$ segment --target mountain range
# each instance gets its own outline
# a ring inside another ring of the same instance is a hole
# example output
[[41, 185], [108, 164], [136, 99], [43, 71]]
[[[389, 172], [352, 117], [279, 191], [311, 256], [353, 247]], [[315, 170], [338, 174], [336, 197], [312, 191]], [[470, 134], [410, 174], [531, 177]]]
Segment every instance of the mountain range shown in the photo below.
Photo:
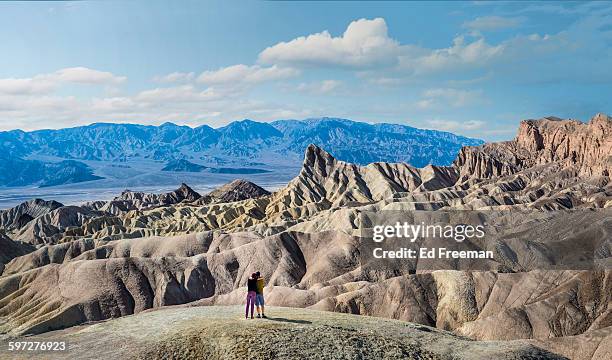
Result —
[[[144, 173], [140, 168], [145, 161], [154, 163], [147, 171], [158, 172], [205, 172], [221, 174], [258, 174], [285, 167], [299, 167], [300, 158], [308, 145], [314, 143], [327, 149], [339, 159], [359, 164], [381, 161], [409, 163], [414, 166], [437, 165], [449, 165], [461, 147], [467, 145], [480, 145], [482, 141], [441, 131], [417, 129], [409, 126], [393, 124], [371, 124], [336, 118], [321, 118], [304, 120], [282, 120], [266, 123], [249, 120], [236, 121], [217, 129], [204, 125], [194, 128], [168, 123], [158, 126], [130, 124], [97, 123], [86, 126], [53, 130], [40, 130], [28, 132], [17, 130], [0, 132], [0, 186], [50, 186], [91, 181], [115, 176], [99, 169], [113, 167], [134, 168], [136, 173]], [[129, 172], [119, 170], [122, 176]]]

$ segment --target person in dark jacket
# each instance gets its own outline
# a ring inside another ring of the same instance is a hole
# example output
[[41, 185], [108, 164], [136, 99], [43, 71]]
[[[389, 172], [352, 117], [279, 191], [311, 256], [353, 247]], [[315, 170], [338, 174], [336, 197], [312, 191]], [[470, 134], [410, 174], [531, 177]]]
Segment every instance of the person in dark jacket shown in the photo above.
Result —
[[249, 308], [250, 306], [251, 319], [255, 318], [254, 317], [254, 307], [256, 298], [257, 284], [257, 277], [256, 273], [253, 273], [247, 282], [247, 290], [248, 290], [246, 299], [246, 303], [245, 316], [247, 320], [249, 317]]

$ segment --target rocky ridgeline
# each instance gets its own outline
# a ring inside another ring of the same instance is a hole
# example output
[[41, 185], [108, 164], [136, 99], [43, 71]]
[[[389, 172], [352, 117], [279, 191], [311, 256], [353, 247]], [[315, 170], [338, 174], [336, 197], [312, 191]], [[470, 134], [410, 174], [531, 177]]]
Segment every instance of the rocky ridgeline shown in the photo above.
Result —
[[207, 195], [215, 201], [225, 203], [257, 198], [270, 195], [268, 191], [251, 182], [241, 179], [237, 179], [212, 191]]
[[539, 120], [527, 120], [521, 122], [517, 137], [512, 141], [485, 145], [477, 147], [463, 147], [454, 163], [459, 170], [462, 180], [471, 179], [483, 179], [513, 174], [521, 170], [539, 165], [546, 166], [556, 165], [576, 172], [581, 175], [590, 176], [609, 176], [612, 169], [612, 119], [605, 114], [598, 114], [586, 124], [575, 120], [563, 120], [553, 117], [544, 118]]
[[[202, 197], [184, 184], [174, 192], [158, 195], [126, 192], [114, 200], [45, 210], [24, 225], [7, 229], [8, 241], [36, 244], [27, 254], [10, 256], [0, 280], [0, 331], [11, 334], [38, 333], [92, 321], [138, 313], [146, 309], [178, 304], [221, 305], [242, 303], [247, 275], [260, 269], [271, 287], [266, 290], [269, 304], [386, 317], [437, 327], [482, 340], [528, 339], [537, 345], [575, 359], [602, 359], [610, 353], [612, 285], [610, 268], [586, 271], [537, 270], [567, 260], [553, 254], [554, 240], [561, 236], [572, 250], [559, 255], [579, 258], [583, 233], [568, 237], [576, 229], [583, 229], [604, 260], [608, 259], [612, 230], [605, 212], [571, 212], [540, 229], [539, 218], [525, 219], [511, 211], [501, 212], [498, 221], [514, 231], [514, 237], [469, 244], [475, 248], [495, 251], [495, 259], [477, 272], [452, 270], [456, 264], [446, 264], [449, 270], [432, 271], [419, 262], [415, 272], [399, 267], [383, 273], [371, 273], [360, 269], [359, 245], [360, 213], [364, 211], [465, 209], [488, 210], [590, 210], [612, 207], [610, 140], [611, 118], [599, 114], [587, 124], [551, 118], [524, 121], [515, 140], [462, 149], [453, 166], [416, 168], [403, 163], [374, 163], [363, 166], [340, 161], [316, 145], [307, 146], [301, 173], [285, 187], [271, 194], [251, 183], [236, 180]], [[18, 211], [10, 209], [2, 219], [8, 224], [15, 224]]]
[[160, 207], [175, 206], [181, 204], [194, 206], [214, 203], [239, 201], [251, 198], [255, 198], [269, 194], [266, 190], [246, 180], [236, 180], [217, 189], [209, 194], [202, 196], [184, 183], [174, 191], [160, 194], [126, 191], [109, 201], [98, 201], [86, 203], [80, 206], [65, 206], [58, 202], [35, 199], [21, 204], [16, 207], [0, 211], [1, 229], [11, 237], [33, 244], [40, 244], [61, 242], [63, 238], [73, 236], [77, 234], [89, 235], [96, 231], [110, 228], [115, 229], [124, 229], [122, 218], [128, 215], [135, 216], [143, 211], [152, 210]]
[[11, 230], [20, 228], [24, 226], [33, 219], [63, 206], [61, 203], [54, 201], [46, 201], [39, 199], [36, 199], [27, 201], [13, 208], [4, 211], [0, 211], [0, 228], [7, 230]]

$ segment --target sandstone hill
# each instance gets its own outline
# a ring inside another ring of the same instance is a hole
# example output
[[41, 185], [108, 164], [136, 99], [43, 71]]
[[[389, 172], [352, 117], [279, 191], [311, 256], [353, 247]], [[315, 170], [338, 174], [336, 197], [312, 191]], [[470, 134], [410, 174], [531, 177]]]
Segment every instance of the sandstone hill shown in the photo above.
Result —
[[223, 202], [221, 203], [240, 201], [270, 195], [270, 192], [249, 181], [241, 179], [237, 179], [225, 185], [214, 190], [207, 195], [219, 202]]
[[[523, 341], [506, 342], [492, 341], [473, 341], [430, 327], [397, 321], [297, 309], [274, 307], [267, 308], [271, 317], [265, 319], [245, 320], [242, 306], [222, 307], [168, 308], [90, 325], [52, 332], [27, 338], [32, 341], [67, 341], [69, 348], [68, 352], [27, 354], [29, 359], [63, 359], [67, 356], [77, 359], [224, 359], [285, 359], [308, 358], [333, 359], [430, 359], [434, 360], [455, 359], [565, 359]], [[7, 346], [2, 344], [0, 355], [18, 359], [15, 354], [5, 352]]]
[[32, 245], [14, 241], [9, 238], [0, 232], [0, 274], [4, 271], [5, 264], [9, 262], [13, 259], [30, 253], [36, 249]]
[[36, 199], [27, 201], [11, 209], [0, 211], [0, 227], [6, 230], [11, 230], [21, 228], [35, 218], [45, 214], [58, 208], [64, 206], [60, 203], [55, 201], [45, 201], [41, 199]]
[[[404, 163], [374, 163], [364, 166], [342, 162], [314, 144], [307, 148], [301, 173], [285, 187], [269, 195], [242, 181], [200, 197], [185, 185], [166, 195], [126, 193], [111, 201], [75, 206], [64, 206], [42, 213], [23, 226], [5, 229], [11, 240], [37, 245], [37, 249], [8, 261], [0, 280], [0, 331], [11, 336], [41, 333], [89, 322], [129, 315], [168, 305], [228, 305], [242, 303], [248, 274], [259, 269], [267, 280], [266, 296], [270, 304], [399, 319], [447, 330], [478, 340], [526, 340], [557, 353], [575, 359], [606, 359], [610, 357], [612, 285], [610, 268], [612, 257], [612, 186], [610, 181], [612, 118], [599, 114], [588, 123], [552, 118], [523, 121], [514, 141], [463, 148], [452, 166], [417, 168]], [[494, 251], [494, 260], [478, 263], [467, 261], [432, 263], [420, 261], [373, 272], [362, 266], [360, 239], [364, 212], [427, 210], [442, 214], [446, 211], [475, 210], [490, 215], [482, 221], [507, 230], [483, 241], [466, 242], [471, 249]], [[560, 263], [572, 266], [556, 268]]]

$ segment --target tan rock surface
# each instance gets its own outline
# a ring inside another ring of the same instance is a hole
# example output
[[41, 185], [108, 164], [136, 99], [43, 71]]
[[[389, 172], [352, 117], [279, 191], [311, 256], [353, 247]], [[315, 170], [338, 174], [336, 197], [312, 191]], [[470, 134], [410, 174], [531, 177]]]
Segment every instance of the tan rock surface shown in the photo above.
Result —
[[67, 352], [10, 353], [6, 351], [8, 339], [1, 341], [0, 355], [9, 359], [63, 359], [67, 357], [78, 359], [120, 358], [125, 359], [291, 359], [302, 358], [349, 359], [430, 359], [434, 360], [455, 359], [560, 359], [564, 358], [525, 342], [486, 342], [474, 341], [426, 326], [375, 318], [297, 309], [269, 307], [269, 319], [245, 320], [242, 306], [230, 307], [199, 307], [183, 308], [175, 307], [141, 313], [137, 315], [26, 338], [31, 341], [65, 341], [70, 345]]

